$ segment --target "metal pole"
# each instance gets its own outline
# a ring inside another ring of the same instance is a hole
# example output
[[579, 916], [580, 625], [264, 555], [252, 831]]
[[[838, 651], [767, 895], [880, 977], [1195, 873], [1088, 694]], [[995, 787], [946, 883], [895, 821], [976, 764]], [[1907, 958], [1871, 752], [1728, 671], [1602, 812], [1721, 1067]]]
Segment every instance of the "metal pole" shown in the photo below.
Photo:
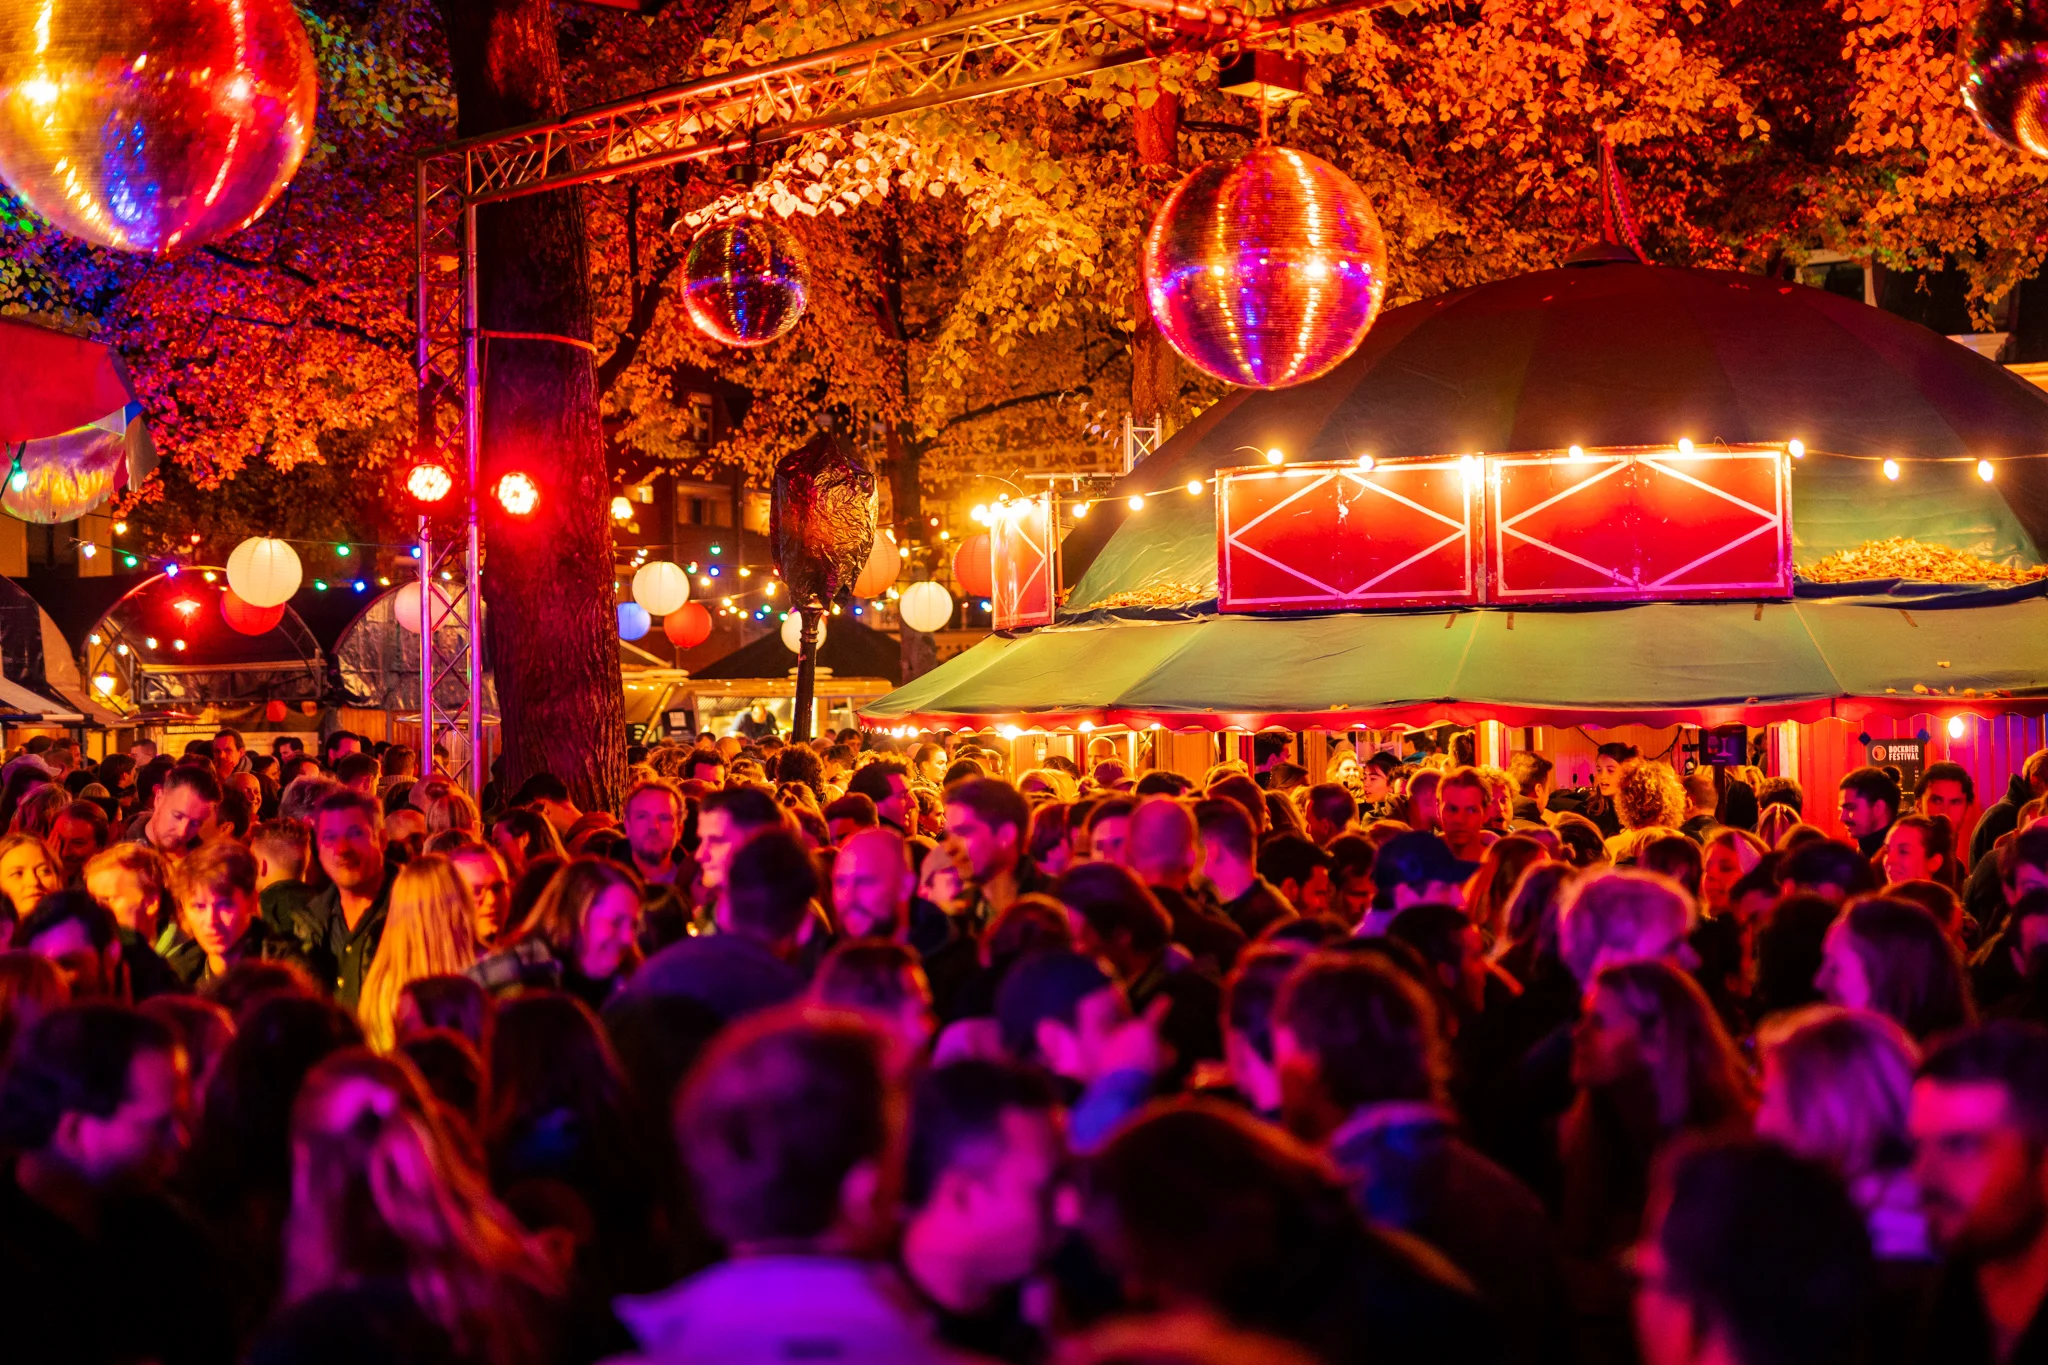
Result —
[[434, 622], [431, 567], [435, 552], [429, 519], [423, 516], [419, 520], [418, 575], [420, 621], [418, 638], [421, 686], [421, 728], [420, 761], [422, 778], [433, 776], [435, 769], [432, 736], [435, 723], [435, 697], [436, 665], [434, 647]]
[[792, 741], [805, 744], [812, 736], [812, 711], [814, 707], [815, 675], [818, 629], [821, 612], [814, 607], [806, 606], [800, 609], [800, 632], [799, 655], [796, 689], [792, 720]]
[[477, 210], [473, 205], [464, 210], [463, 320], [464, 334], [464, 431], [467, 501], [467, 535], [465, 581], [467, 595], [468, 691], [469, 725], [467, 761], [470, 792], [480, 799], [485, 784], [482, 633], [481, 628], [480, 554], [478, 487], [480, 478], [480, 374], [477, 272]]

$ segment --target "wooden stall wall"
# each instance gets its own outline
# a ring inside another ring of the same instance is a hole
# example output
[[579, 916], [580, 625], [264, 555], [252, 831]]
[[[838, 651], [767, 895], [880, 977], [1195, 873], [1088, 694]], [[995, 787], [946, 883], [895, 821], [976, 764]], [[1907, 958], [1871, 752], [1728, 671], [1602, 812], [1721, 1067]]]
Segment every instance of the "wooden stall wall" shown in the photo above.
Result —
[[[2044, 747], [2044, 720], [2040, 717], [2008, 715], [1987, 718], [1961, 713], [1963, 733], [1959, 740], [1949, 737], [1948, 722], [1954, 711], [1896, 719], [1874, 716], [1860, 722], [1831, 719], [1800, 727], [1798, 778], [1805, 792], [1804, 820], [1835, 837], [1843, 833], [1837, 814], [1836, 793], [1842, 775], [1865, 762], [1858, 736], [1866, 733], [1874, 740], [1912, 738], [1924, 730], [1930, 737], [1927, 746], [1928, 761], [1959, 762], [1973, 775], [1978, 803], [1969, 823], [1973, 826], [1978, 812], [2001, 797], [2011, 775], [2019, 771], [2028, 755]], [[1971, 830], [1959, 831], [1961, 840], [1967, 846]]]

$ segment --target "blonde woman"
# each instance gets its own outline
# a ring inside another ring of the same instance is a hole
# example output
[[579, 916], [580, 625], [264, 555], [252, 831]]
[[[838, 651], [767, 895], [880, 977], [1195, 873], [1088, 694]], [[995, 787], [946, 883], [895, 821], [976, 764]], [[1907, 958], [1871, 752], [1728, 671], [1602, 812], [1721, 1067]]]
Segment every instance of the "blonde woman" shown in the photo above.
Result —
[[404, 865], [394, 882], [385, 930], [363, 987], [357, 1014], [366, 1036], [377, 1049], [388, 1050], [395, 1044], [395, 1021], [402, 991], [410, 982], [430, 976], [463, 974], [476, 963], [478, 953], [474, 931], [475, 914], [468, 887], [447, 858], [429, 854]]
[[253, 1365], [299, 1360], [331, 1350], [337, 1337], [369, 1348], [364, 1355], [399, 1359], [433, 1340], [436, 1355], [476, 1365], [543, 1365], [562, 1288], [546, 1259], [447, 1138], [420, 1076], [407, 1061], [352, 1047], [328, 1056], [307, 1075], [293, 1108], [290, 1133], [292, 1198], [284, 1229], [283, 1304], [249, 1354]]

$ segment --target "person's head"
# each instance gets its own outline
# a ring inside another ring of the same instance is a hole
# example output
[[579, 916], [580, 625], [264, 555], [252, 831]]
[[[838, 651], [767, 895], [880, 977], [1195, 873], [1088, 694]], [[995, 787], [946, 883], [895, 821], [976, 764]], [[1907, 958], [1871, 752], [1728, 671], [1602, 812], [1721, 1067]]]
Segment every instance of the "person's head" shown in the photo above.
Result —
[[1633, 1313], [1644, 1365], [1846, 1365], [1861, 1358], [1868, 1315], [1878, 1285], [1871, 1245], [1861, 1212], [1828, 1170], [1766, 1141], [1730, 1140], [1682, 1146], [1660, 1167], [1644, 1232], [1631, 1258], [1639, 1274]]
[[289, 1302], [384, 1274], [408, 1285], [419, 1310], [458, 1353], [478, 1359], [522, 1359], [539, 1354], [533, 1303], [560, 1292], [557, 1276], [444, 1131], [431, 1092], [405, 1054], [380, 1055], [348, 1047], [312, 1066], [293, 1106], [290, 1125], [291, 1203], [284, 1229], [283, 1297]]
[[1370, 1106], [1395, 1102], [1442, 1103], [1450, 1072], [1434, 1001], [1419, 983], [1384, 959], [1369, 955], [1325, 952], [1307, 958], [1285, 979], [1274, 1002], [1272, 1020], [1273, 1058], [1279, 1074], [1283, 1118], [1291, 1131], [1308, 1142], [1320, 1142], [1352, 1115]]
[[628, 844], [638, 862], [659, 866], [665, 864], [674, 853], [684, 818], [685, 804], [681, 793], [670, 783], [657, 779], [639, 782], [629, 792], [624, 802], [625, 828]]
[[1976, 796], [1974, 778], [1962, 764], [1949, 761], [1939, 761], [1926, 765], [1916, 788], [1916, 814], [1925, 817], [1944, 816], [1953, 830], [1960, 834], [1965, 828], [1969, 812], [1974, 808]]
[[1592, 767], [1592, 777], [1595, 794], [1611, 803], [1616, 797], [1622, 766], [1637, 758], [1639, 752], [1635, 746], [1624, 743], [1610, 742], [1597, 747]]
[[697, 858], [702, 886], [707, 893], [721, 892], [726, 884], [729, 865], [737, 848], [755, 833], [785, 825], [785, 815], [769, 793], [751, 785], [716, 791], [704, 797], [699, 809]]
[[1115, 796], [1098, 801], [1090, 810], [1086, 823], [1090, 859], [1121, 864], [1125, 860], [1129, 824], [1137, 802], [1129, 797]]
[[632, 872], [609, 860], [588, 856], [571, 859], [556, 871], [516, 931], [517, 938], [543, 941], [558, 962], [595, 982], [609, 981], [637, 963], [636, 937], [641, 911], [640, 885]]
[[582, 813], [570, 799], [566, 783], [559, 777], [547, 772], [539, 772], [528, 777], [513, 796], [511, 805], [530, 809], [547, 821], [559, 835], [565, 837]]
[[1309, 950], [1307, 944], [1273, 941], [1254, 946], [1239, 956], [1225, 982], [1222, 1017], [1225, 1059], [1234, 1088], [1257, 1113], [1270, 1116], [1280, 1113], [1282, 1089], [1274, 1051], [1272, 1024], [1275, 1003], [1282, 986]]
[[403, 985], [394, 1019], [394, 1033], [399, 1042], [433, 1030], [451, 1031], [464, 1037], [482, 1053], [489, 1043], [492, 1008], [491, 997], [477, 981], [467, 975], [445, 974], [414, 978]]
[[0, 1057], [4, 1057], [17, 1035], [53, 1009], [69, 1002], [71, 998], [68, 979], [62, 969], [47, 957], [24, 949], [0, 950]]
[[876, 1028], [844, 1014], [805, 1014], [784, 1010], [752, 1016], [718, 1035], [692, 1069], [679, 1094], [675, 1112], [676, 1143], [705, 1225], [735, 1256], [809, 1248], [846, 1254], [878, 1250], [886, 1241], [899, 1186], [905, 1099], [891, 1076], [886, 1040]]
[[2039, 1246], [2048, 1229], [2048, 1031], [2029, 1023], [1998, 1021], [1950, 1036], [1933, 1046], [1922, 1061], [1912, 1091], [1907, 1128], [1914, 1148], [1914, 1174], [1931, 1238], [1942, 1252], [1980, 1261], [2010, 1261]]
[[1908, 1162], [1907, 1111], [1919, 1049], [1903, 1029], [1890, 1018], [1872, 1011], [1813, 1005], [1773, 1019], [1759, 1034], [1762, 1082], [1755, 1131], [1805, 1157], [1823, 1162], [1845, 1181], [1896, 1169]]
[[405, 864], [394, 879], [386, 924], [374, 959], [364, 979], [358, 1013], [370, 1043], [386, 1051], [396, 1042], [396, 1022], [403, 988], [414, 980], [464, 972], [474, 964], [479, 953], [474, 935], [474, 914], [467, 888], [447, 858], [426, 854]]
[[1498, 945], [1500, 953], [1521, 950], [1527, 952], [1529, 968], [1556, 958], [1560, 955], [1558, 923], [1560, 906], [1576, 872], [1568, 863], [1540, 862], [1531, 866], [1517, 882], [1509, 898]]
[[683, 759], [680, 774], [681, 780], [702, 782], [709, 787], [716, 788], [723, 785], [727, 773], [723, 754], [717, 748], [697, 748], [690, 751]]
[[1886, 833], [1880, 856], [1886, 882], [1932, 880], [1946, 883], [1953, 880], [1955, 870], [1952, 829], [1947, 818], [1915, 814], [1899, 818]]
[[1085, 1083], [1095, 1080], [1101, 1042], [1131, 1018], [1126, 999], [1101, 959], [1091, 954], [1069, 950], [1052, 950], [1027, 955], [1005, 974], [997, 990], [995, 1013], [1005, 1051], [1018, 1062], [1036, 1062], [1057, 1074]]
[[1386, 938], [1413, 948], [1430, 972], [1447, 1008], [1447, 1024], [1455, 1026], [1458, 1021], [1476, 1016], [1484, 1006], [1488, 975], [1484, 939], [1478, 926], [1457, 905], [1413, 905], [1396, 914], [1388, 926]]
[[1487, 784], [1476, 768], [1458, 767], [1444, 774], [1438, 784], [1438, 818], [1443, 837], [1461, 848], [1478, 836], [1486, 825], [1488, 800]]
[[1900, 787], [1895, 777], [1880, 768], [1864, 766], [1852, 770], [1841, 779], [1838, 791], [1840, 820], [1851, 837], [1861, 839], [1881, 834], [1897, 818], [1901, 797]]
[[147, 844], [123, 843], [114, 845], [88, 861], [84, 873], [85, 889], [114, 915], [120, 925], [145, 939], [153, 939], [158, 931], [157, 918], [162, 897], [170, 882], [163, 857]]
[[1200, 865], [1200, 842], [1196, 818], [1186, 803], [1166, 795], [1142, 798], [1132, 814], [1126, 837], [1125, 864], [1148, 885], [1184, 888]]
[[1193, 810], [1201, 857], [1199, 871], [1212, 882], [1232, 886], [1247, 882], [1256, 872], [1255, 858], [1257, 846], [1256, 826], [1244, 806], [1232, 799], [1211, 797], [1195, 803]]
[[1205, 796], [1210, 799], [1226, 799], [1234, 802], [1241, 808], [1252, 823], [1255, 835], [1264, 833], [1268, 825], [1268, 812], [1264, 792], [1251, 777], [1240, 771], [1227, 771], [1215, 776], [1207, 786]]
[[1510, 756], [1507, 769], [1519, 797], [1541, 802], [1542, 795], [1548, 786], [1555, 766], [1550, 759], [1532, 751], [1518, 751]]
[[83, 891], [58, 891], [48, 896], [16, 927], [13, 944], [50, 959], [65, 976], [73, 1000], [124, 998], [127, 986], [121, 971], [122, 953], [113, 916]]
[[5, 917], [15, 920], [25, 919], [44, 898], [62, 888], [63, 877], [60, 863], [45, 841], [35, 835], [16, 833], [0, 836], [0, 896], [4, 896], [10, 913]]
[[280, 818], [260, 823], [251, 829], [248, 842], [250, 851], [256, 861], [258, 889], [283, 881], [303, 881], [310, 858], [310, 834], [306, 826], [298, 822]]
[[149, 842], [169, 857], [178, 857], [198, 842], [217, 817], [223, 796], [221, 784], [211, 768], [195, 764], [179, 764], [171, 769], [156, 792], [146, 831]]
[[96, 801], [74, 800], [63, 808], [51, 828], [49, 842], [60, 863], [66, 883], [75, 881], [82, 873], [87, 862], [106, 847], [109, 841], [110, 829], [105, 810]]
[[1680, 886], [1656, 874], [1627, 869], [1607, 869], [1589, 873], [1571, 884], [1559, 906], [1559, 954], [1581, 984], [1589, 986], [1597, 974], [1607, 966], [1648, 959], [1670, 959], [1680, 950], [1692, 925], [1693, 903]]
[[1378, 849], [1369, 838], [1360, 834], [1348, 834], [1333, 840], [1326, 851], [1329, 858], [1329, 876], [1331, 884], [1330, 913], [1347, 927], [1356, 928], [1373, 906], [1378, 891], [1373, 878]]
[[1573, 1033], [1572, 1078], [1582, 1089], [1611, 1085], [1646, 1075], [1657, 1098], [1659, 1127], [1667, 1134], [1682, 1128], [1707, 1129], [1744, 1115], [1749, 1101], [1749, 1084], [1738, 1053], [1700, 986], [1685, 972], [1665, 961], [1641, 960], [1602, 969], [1592, 980], [1583, 1014]]
[[894, 829], [872, 828], [855, 833], [841, 846], [833, 862], [831, 880], [833, 907], [848, 936], [898, 939], [908, 931], [909, 908], [918, 883], [910, 848]]
[[1633, 830], [1657, 827], [1676, 829], [1683, 823], [1686, 807], [1684, 792], [1675, 772], [1661, 760], [1637, 757], [1624, 763], [1616, 776], [1612, 799], [1616, 815], [1624, 829]]
[[211, 963], [222, 963], [244, 938], [258, 913], [256, 861], [246, 848], [228, 838], [214, 838], [196, 848], [179, 863], [173, 875], [181, 928], [197, 943]]
[[373, 897], [385, 876], [385, 837], [383, 809], [376, 799], [342, 787], [327, 794], [316, 809], [311, 823], [320, 864], [329, 879], [345, 894]]
[[146, 764], [158, 757], [158, 744], [152, 740], [138, 740], [129, 747], [128, 755], [138, 767]]
[[1491, 939], [1499, 939], [1505, 931], [1508, 908], [1516, 887], [1528, 869], [1547, 860], [1546, 849], [1536, 840], [1521, 834], [1510, 834], [1497, 839], [1487, 850], [1470, 882], [1470, 891], [1465, 903], [1473, 923]]
[[1457, 859], [1442, 839], [1419, 830], [1394, 836], [1378, 848], [1373, 871], [1376, 910], [1401, 910], [1412, 904], [1435, 903], [1463, 904], [1464, 886], [1479, 865]]
[[946, 843], [968, 880], [982, 885], [1013, 870], [1024, 852], [1030, 820], [1030, 807], [1024, 796], [1008, 783], [996, 778], [973, 777], [948, 786], [945, 792]]
[[910, 1070], [926, 1056], [935, 1028], [930, 985], [916, 951], [907, 945], [890, 941], [850, 940], [836, 945], [821, 963], [811, 983], [809, 997], [818, 1004], [849, 1010], [866, 1017], [890, 1037], [896, 1066]]
[[1745, 830], [1723, 828], [1712, 832], [1703, 845], [1698, 899], [1701, 912], [1712, 915], [1730, 913], [1734, 908], [1732, 892], [1736, 884], [1755, 867], [1768, 850], [1757, 836]]
[[1127, 982], [1136, 978], [1158, 960], [1170, 940], [1173, 921], [1149, 888], [1129, 869], [1118, 864], [1090, 862], [1077, 865], [1061, 876], [1054, 889], [1055, 897], [1071, 911], [1079, 947], [1107, 959]]
[[243, 737], [239, 732], [231, 728], [223, 728], [212, 740], [211, 749], [216, 772], [224, 779], [243, 761], [246, 749]]
[[878, 819], [895, 827], [905, 835], [916, 835], [918, 827], [918, 805], [911, 791], [912, 774], [909, 765], [899, 758], [877, 757], [855, 769], [846, 783], [847, 794], [865, 795], [874, 803]]
[[1349, 830], [1356, 820], [1358, 812], [1357, 799], [1347, 787], [1331, 781], [1310, 787], [1302, 808], [1307, 836], [1320, 846], [1325, 846], [1333, 839]]
[[2048, 889], [2048, 821], [2038, 821], [2021, 829], [1997, 849], [1997, 866], [2000, 880], [2008, 905], [2015, 904], [2029, 892]]
[[933, 1070], [920, 1080], [913, 1098], [903, 1190], [909, 1239], [921, 1257], [945, 1262], [953, 1281], [982, 1291], [1019, 1282], [1033, 1271], [1050, 1248], [1053, 1235], [1052, 1197], [1065, 1148], [1058, 1095], [1040, 1072], [1000, 1061], [965, 1060]]
[[1653, 834], [1638, 846], [1635, 865], [1641, 870], [1663, 876], [1675, 882], [1697, 901], [1703, 876], [1703, 850], [1697, 842], [1681, 833]]
[[1956, 946], [1930, 912], [1916, 902], [1869, 895], [1850, 903], [1827, 933], [1815, 986], [1830, 1001], [1845, 1008], [1874, 1010], [1896, 1021], [1918, 1041], [1967, 1025], [1974, 1017], [1966, 975]]
[[1788, 891], [1821, 896], [1838, 904], [1851, 897], [1876, 889], [1876, 877], [1869, 863], [1854, 846], [1817, 836], [1787, 850], [1778, 868], [1779, 881]]
[[163, 1024], [118, 1004], [91, 1002], [57, 1007], [31, 1023], [17, 1039], [11, 1063], [0, 1077], [0, 1145], [52, 1161], [95, 1190], [152, 1184], [165, 1176], [184, 1146], [187, 1078], [175, 1035]]
[[785, 829], [767, 829], [755, 834], [740, 845], [730, 860], [725, 889], [717, 912], [721, 931], [743, 934], [777, 949], [791, 945], [822, 886], [812, 854], [801, 839]]

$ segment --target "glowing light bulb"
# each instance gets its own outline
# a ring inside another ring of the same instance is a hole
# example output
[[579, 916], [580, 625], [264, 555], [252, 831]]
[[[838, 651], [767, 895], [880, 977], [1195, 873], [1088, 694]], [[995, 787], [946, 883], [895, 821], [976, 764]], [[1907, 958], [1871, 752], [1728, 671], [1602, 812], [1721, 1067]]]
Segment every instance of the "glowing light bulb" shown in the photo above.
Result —
[[1575, 444], [1569, 447], [1568, 452], [1568, 456], [1571, 460], [1578, 461], [1586, 459], [1586, 452], [1582, 446]]
[[104, 695], [112, 693], [116, 684], [115, 678], [111, 674], [101, 673], [94, 677], [94, 684], [97, 690]]
[[174, 639], [172, 643], [175, 650], [181, 652], [185, 651], [187, 647], [186, 641], [182, 639]]
[[1982, 481], [1991, 482], [1995, 479], [1995, 470], [1993, 464], [1988, 460], [1980, 459], [1977, 463], [1976, 469], [1977, 475]]
[[125, 657], [130, 653], [129, 646], [124, 643], [116, 646], [116, 651], [118, 655]]
[[1278, 447], [1268, 448], [1264, 455], [1269, 464], [1278, 465], [1284, 462], [1285, 458], [1284, 452]]
[[128, 524], [124, 521], [116, 521], [112, 528], [114, 534], [117, 535], [125, 534], [128, 529]]
[[1072, 505], [1072, 515], [1076, 520], [1084, 518], [1089, 514], [1091, 504], [1084, 502], [1078, 502]]
[[1895, 459], [1886, 459], [1883, 463], [1883, 472], [1886, 479], [1892, 481], [1898, 481], [1901, 472], [1899, 462]]
[[1145, 505], [1145, 497], [1141, 494], [1133, 494], [1128, 498], [1127, 503], [1130, 510], [1135, 511], [1142, 510]]
[[1092, 732], [1095, 728], [1094, 722], [1088, 720], [1084, 720], [1079, 723], [1077, 728], [1079, 732], [1084, 734]]
[[1692, 441], [1689, 438], [1681, 437], [1677, 443], [1677, 447], [1680, 454], [1685, 455], [1691, 455], [1694, 449]]
[[96, 546], [88, 542], [81, 545], [80, 550], [82, 557], [89, 559], [96, 557], [98, 551]]
[[1787, 448], [1792, 457], [1796, 459], [1804, 458], [1805, 448], [1803, 441], [1795, 438], [1788, 442]]
[[1965, 723], [1961, 715], [1954, 715], [1948, 720], [1946, 728], [1949, 738], [1953, 740], [1961, 740], [1965, 734]]
[[630, 501], [622, 495], [612, 497], [610, 504], [610, 514], [613, 520], [623, 522], [629, 520], [632, 515], [632, 507]]
[[1376, 465], [1375, 457], [1369, 453], [1361, 453], [1357, 458], [1357, 465], [1363, 471], [1372, 471]]
[[1190, 495], [1199, 495], [1203, 490], [1204, 485], [1202, 481], [1198, 479], [1194, 479], [1189, 481], [1185, 488]]
[[153, 636], [145, 637], [145, 647], [151, 649], [155, 649], [159, 647], [159, 642], [157, 638]]

